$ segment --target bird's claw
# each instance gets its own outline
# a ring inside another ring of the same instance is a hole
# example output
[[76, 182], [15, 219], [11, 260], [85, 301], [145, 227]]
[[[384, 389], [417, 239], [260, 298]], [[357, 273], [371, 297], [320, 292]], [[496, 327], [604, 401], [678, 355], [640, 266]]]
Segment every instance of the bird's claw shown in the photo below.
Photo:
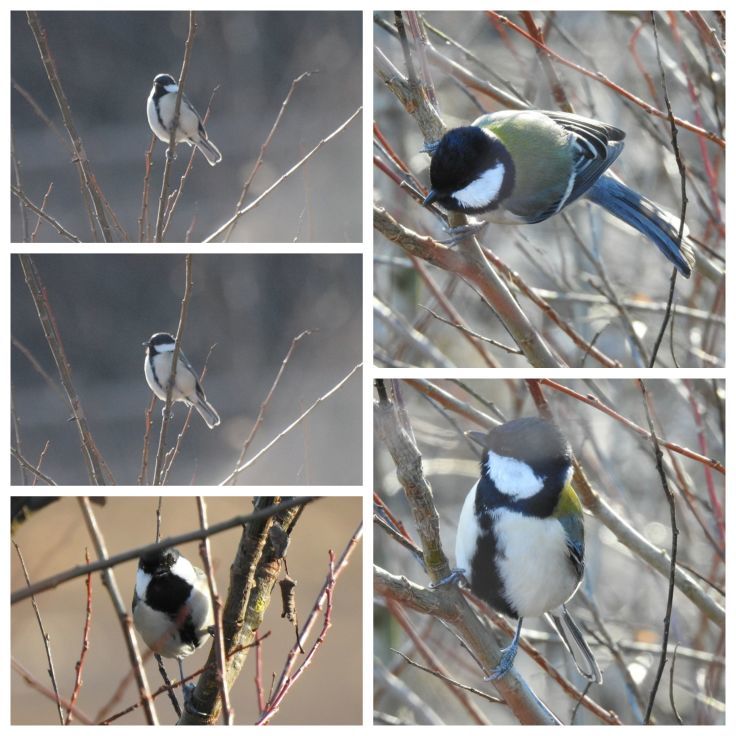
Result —
[[431, 584], [430, 587], [434, 589], [447, 584], [458, 583], [462, 581], [467, 582], [465, 575], [465, 570], [460, 568], [452, 570], [449, 575], [436, 582]]
[[189, 714], [199, 718], [207, 719], [210, 715], [196, 709], [193, 704], [193, 697], [195, 686], [193, 683], [184, 683], [182, 686], [183, 691], [184, 707]]
[[420, 152], [427, 153], [431, 156], [434, 154], [438, 147], [440, 142], [439, 139], [435, 141], [431, 141], [425, 142], [424, 146], [420, 150]]

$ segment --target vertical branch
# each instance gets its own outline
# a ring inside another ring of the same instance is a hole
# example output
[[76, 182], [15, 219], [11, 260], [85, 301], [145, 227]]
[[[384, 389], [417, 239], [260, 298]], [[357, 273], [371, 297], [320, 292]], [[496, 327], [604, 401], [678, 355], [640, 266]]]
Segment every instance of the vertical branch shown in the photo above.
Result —
[[[135, 636], [133, 632], [132, 621], [119, 590], [112, 568], [108, 567], [101, 571], [103, 583], [107, 589], [120, 622], [131, 665], [137, 682], [139, 697], [142, 703], [147, 723], [151, 725], [158, 725], [158, 719]], [[94, 544], [97, 555], [100, 560], [106, 560], [108, 556], [106, 545], [88, 498], [80, 496], [78, 499], [86, 525]]]
[[[219, 597], [211, 561], [209, 538], [205, 537], [200, 543], [200, 554], [203, 560], [208, 581], [210, 593], [214, 611], [215, 625], [215, 645], [216, 675], [220, 689], [225, 725], [233, 725], [233, 710], [230, 702], [225, 670], [225, 653], [222, 623], [222, 603]], [[202, 496], [197, 496], [197, 502], [201, 529], [207, 529], [207, 519], [205, 502]]]
[[156, 139], [156, 135], [152, 133], [150, 145], [145, 154], [145, 170], [142, 195], [141, 212], [138, 220], [139, 228], [139, 243], [148, 242], [150, 238], [149, 205], [150, 181], [153, 166], [152, 161], [152, 157]]
[[[64, 725], [70, 725], [73, 712], [75, 708], [81, 689], [83, 668], [89, 648], [89, 635], [91, 623], [92, 611], [92, 576], [90, 571], [86, 578], [86, 613], [83, 634], [82, 650], [78, 661], [75, 668], [75, 682], [72, 694], [70, 700], [70, 705]], [[90, 561], [88, 550], [85, 548], [85, 558], [88, 565]]]
[[155, 233], [155, 242], [161, 242], [163, 237], [164, 215], [171, 167], [171, 163], [174, 157], [176, 141], [175, 140], [178, 127], [184, 84], [186, 79], [194, 36], [197, 28], [194, 11], [189, 11], [189, 30], [185, 44], [184, 57], [178, 83], [178, 89], [175, 104], [174, 115], [172, 121], [169, 140], [169, 145], [165, 161], [162, 186], [159, 202]]
[[[271, 594], [279, 572], [281, 560], [269, 536], [269, 530], [273, 523], [278, 523], [286, 530], [291, 531], [300, 506], [294, 506], [262, 521], [250, 522], [245, 526], [239, 547], [231, 568], [229, 589], [223, 612], [223, 631], [225, 651], [228, 658], [226, 670], [226, 686], [230, 689], [237, 678], [248, 656], [248, 646], [252, 644], [271, 600]], [[215, 653], [210, 651], [205, 672], [198, 682], [192, 697], [193, 709], [185, 711], [178, 725], [200, 725], [213, 723], [217, 720], [222, 704], [216, 671]], [[278, 497], [255, 497], [255, 511], [266, 509], [282, 500]]]
[[84, 187], [94, 208], [94, 213], [90, 212], [94, 217], [101, 230], [104, 242], [111, 242], [112, 238], [111, 229], [106, 219], [104, 200], [92, 173], [88, 158], [72, 117], [71, 108], [63, 90], [53, 57], [48, 46], [46, 32], [41, 23], [37, 12], [27, 10], [27, 19], [36, 41], [44, 68], [60, 111], [75, 154], [75, 161], [79, 168]]
[[639, 383], [643, 397], [643, 402], [647, 418], [650, 436], [653, 447], [656, 467], [661, 481], [663, 490], [670, 509], [670, 518], [672, 537], [669, 582], [660, 659], [650, 695], [650, 699], [644, 720], [645, 724], [649, 725], [656, 695], [666, 665], [670, 626], [675, 585], [675, 573], [677, 565], [677, 543], [679, 532], [677, 525], [675, 498], [669, 486], [663, 463], [663, 454], [656, 433], [649, 404], [650, 398], [643, 380], [639, 378]]
[[[21, 172], [20, 162], [17, 156], [15, 142], [15, 135], [14, 128], [11, 127], [11, 157], [15, 182], [17, 189], [22, 191]], [[22, 241], [28, 243], [29, 235], [28, 222], [26, 208], [22, 200], [19, 199]]]
[[154, 473], [154, 485], [161, 485], [163, 478], [165, 446], [167, 430], [171, 415], [172, 393], [180, 350], [181, 341], [188, 314], [188, 309], [193, 286], [192, 273], [192, 255], [188, 253], [185, 257], [185, 290], [181, 305], [180, 316], [175, 341], [175, 346], [172, 355], [171, 370], [167, 386], [166, 399], [163, 413]]

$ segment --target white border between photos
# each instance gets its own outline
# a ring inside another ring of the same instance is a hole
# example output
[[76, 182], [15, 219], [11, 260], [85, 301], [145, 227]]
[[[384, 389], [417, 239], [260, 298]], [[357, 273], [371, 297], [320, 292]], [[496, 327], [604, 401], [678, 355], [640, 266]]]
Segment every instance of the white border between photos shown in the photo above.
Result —
[[[227, 253], [363, 253], [363, 399], [363, 487], [298, 487], [299, 494], [363, 496], [364, 521], [363, 556], [363, 726], [340, 726], [340, 732], [355, 735], [386, 728], [372, 726], [373, 617], [372, 564], [373, 529], [372, 524], [373, 456], [372, 384], [375, 377], [398, 377], [446, 378], [450, 375], [465, 378], [527, 378], [541, 374], [531, 369], [461, 369], [449, 371], [440, 369], [382, 369], [373, 366], [372, 273], [372, 99], [373, 11], [387, 9], [388, 3], [365, 0], [339, 3], [335, 0], [266, 3], [225, 0], [217, 4], [216, 10], [318, 10], [337, 11], [354, 10], [363, 12], [363, 218], [363, 244], [297, 245], [248, 244], [228, 246]], [[25, 10], [31, 7], [38, 10], [173, 10], [182, 8], [182, 3], [163, 0], [154, 3], [131, 0], [125, 4], [101, 1], [79, 0], [68, 4], [44, 0], [23, 5], [11, 1], [9, 10]], [[4, 342], [2, 368], [5, 416], [9, 417], [10, 355], [10, 258], [0, 259], [0, 283], [5, 286]], [[544, 370], [543, 375], [557, 378], [638, 378], [642, 373], [637, 369], [586, 369]], [[550, 2], [508, 0], [500, 4], [504, 10], [591, 10], [590, 4], [561, 0]], [[655, 368], [645, 372], [647, 378], [726, 379], [726, 369], [670, 369]], [[39, 253], [125, 253], [142, 252], [134, 246], [67, 245], [33, 249]], [[713, 3], [656, 0], [646, 6], [662, 10], [712, 9]], [[143, 252], [170, 253], [212, 253], [210, 246], [180, 245], [147, 246]], [[2, 30], [6, 51], [3, 58], [4, 80], [9, 80], [10, 15], [7, 10], [2, 16]], [[0, 676], [0, 688], [5, 694], [5, 725], [9, 727], [10, 667], [5, 665]], [[727, 299], [726, 351], [727, 365], [734, 332], [731, 299]], [[432, 10], [448, 9], [448, 1], [407, 2], [401, 7]], [[10, 94], [6, 92], [1, 103], [5, 140], [9, 140]], [[4, 591], [9, 592], [10, 545], [6, 545], [2, 556]], [[454, 10], [481, 10], [489, 7], [486, 3], [462, 1], [451, 4]], [[325, 731], [323, 726], [284, 727], [276, 725], [271, 727], [293, 733]], [[732, 119], [731, 64], [727, 59], [727, 117]], [[726, 667], [726, 701], [729, 706], [734, 697], [732, 667]], [[11, 641], [9, 607], [2, 607], [0, 615], [7, 641]], [[0, 225], [9, 235], [10, 211], [13, 201], [8, 197]], [[167, 488], [167, 495], [196, 495], [197, 491], [188, 486]], [[295, 489], [248, 487], [248, 494], [290, 492]], [[636, 4], [618, 1], [606, 3], [603, 9], [627, 10]], [[727, 192], [734, 172], [733, 155], [727, 150]], [[66, 487], [57, 491], [62, 495], [78, 495], [89, 490], [81, 487]], [[187, 9], [213, 10], [210, 3], [194, 0]], [[151, 494], [138, 487], [124, 487], [125, 494], [144, 496]], [[426, 727], [410, 726], [402, 728], [402, 733], [427, 733]], [[735, 503], [727, 503], [727, 526], [732, 525]], [[731, 571], [731, 548], [735, 545], [728, 545], [727, 580], [733, 582]], [[727, 399], [726, 413], [727, 425], [731, 426], [734, 410]], [[734, 224], [734, 215], [727, 207], [727, 234]], [[6, 453], [4, 464], [5, 478], [10, 478], [10, 456]], [[730, 634], [727, 638], [727, 662], [734, 648]], [[25, 246], [10, 245], [9, 253], [26, 252]], [[450, 727], [435, 727], [431, 733], [448, 733]], [[9, 421], [5, 432], [7, 447], [11, 441]], [[727, 603], [728, 619], [733, 619], [733, 606]], [[726, 456], [727, 462], [733, 455], [729, 441]], [[727, 276], [727, 287], [731, 287], [734, 276]], [[132, 727], [125, 726], [121, 732], [132, 733]], [[481, 727], [464, 727], [478, 732]], [[39, 727], [44, 732], [53, 727]], [[510, 727], [500, 727], [505, 734]]]

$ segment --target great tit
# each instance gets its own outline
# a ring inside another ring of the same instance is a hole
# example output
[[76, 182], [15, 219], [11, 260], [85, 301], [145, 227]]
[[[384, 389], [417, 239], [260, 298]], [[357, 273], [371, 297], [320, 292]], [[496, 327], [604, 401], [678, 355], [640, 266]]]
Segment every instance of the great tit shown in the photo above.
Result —
[[[156, 333], [147, 341], [142, 344], [147, 347], [144, 365], [145, 377], [150, 388], [161, 401], [166, 401], [167, 388], [170, 378], [173, 353], [175, 346], [175, 338], [168, 333]], [[193, 406], [211, 429], [220, 424], [219, 414], [208, 401], [198, 379], [197, 375], [181, 349], [177, 360], [176, 375], [171, 395], [172, 401], [182, 401], [188, 406]]]
[[431, 189], [424, 201], [425, 206], [436, 202], [448, 210], [471, 214], [485, 213], [490, 221], [506, 224], [531, 224], [546, 220], [580, 197], [591, 200], [634, 228], [651, 240], [684, 277], [689, 277], [694, 263], [693, 251], [684, 228], [682, 243], [678, 248], [679, 219], [623, 184], [607, 170], [623, 150], [625, 134], [622, 130], [595, 120], [568, 113], [525, 110], [521, 111], [501, 111], [481, 116], [470, 125], [449, 130], [440, 141], [425, 147], [432, 155], [430, 170]]
[[194, 566], [175, 548], [168, 548], [143, 555], [139, 560], [132, 606], [134, 625], [148, 647], [163, 657], [178, 659], [181, 678], [184, 679], [181, 661], [207, 642], [210, 638], [214, 624], [213, 609], [206, 576], [202, 570]]
[[[467, 435], [483, 447], [480, 477], [465, 499], [458, 523], [455, 554], [458, 569], [455, 574], [463, 574], [472, 592], [495, 610], [518, 621], [514, 638], [503, 654], [498, 666], [486, 679], [495, 681], [511, 668], [517, 651], [524, 617], [545, 615], [557, 632], [581, 674], [591, 681], [601, 683], [601, 674], [593, 654], [565, 605], [575, 594], [583, 578], [584, 566], [584, 527], [582, 506], [570, 483], [572, 475], [572, 452], [568, 441], [554, 424], [536, 417], [514, 419], [492, 429], [487, 433], [471, 432]], [[581, 668], [574, 648], [582, 655], [587, 665]]]
[[[170, 141], [170, 137], [175, 111], [176, 99], [179, 87], [175, 79], [170, 74], [158, 74], [154, 79], [152, 88], [147, 101], [147, 115], [150, 127], [155, 135], [167, 145]], [[220, 151], [208, 137], [199, 115], [186, 96], [182, 93], [175, 143], [184, 142], [196, 147], [205, 157], [212, 167], [222, 159]]]

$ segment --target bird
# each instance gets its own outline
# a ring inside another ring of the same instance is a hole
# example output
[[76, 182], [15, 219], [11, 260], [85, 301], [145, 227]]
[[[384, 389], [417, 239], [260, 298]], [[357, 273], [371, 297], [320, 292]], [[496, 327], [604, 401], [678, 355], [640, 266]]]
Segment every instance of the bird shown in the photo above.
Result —
[[[180, 401], [195, 408], [210, 429], [220, 424], [219, 414], [208, 401], [196, 373], [181, 349], [178, 355], [175, 380], [171, 392], [171, 402]], [[167, 389], [171, 374], [171, 366], [175, 343], [174, 337], [168, 333], [162, 332], [153, 334], [150, 339], [142, 344], [147, 347], [144, 365], [145, 377], [150, 388], [161, 401], [166, 401]]]
[[[164, 143], [169, 144], [175, 113], [176, 100], [179, 87], [176, 80], [170, 74], [157, 74], [153, 81], [153, 85], [147, 101], [147, 115], [149, 124], [154, 134]], [[182, 92], [177, 130], [174, 143], [185, 142], [199, 150], [211, 166], [216, 165], [223, 158], [217, 146], [208, 137], [199, 115], [184, 93]]]
[[[472, 593], [496, 611], [518, 621], [512, 643], [503, 652], [498, 665], [486, 679], [495, 680], [506, 674], [513, 664], [518, 648], [524, 618], [545, 616], [558, 634], [580, 673], [592, 682], [602, 683], [600, 669], [577, 624], [567, 610], [566, 604], [575, 594], [583, 579], [585, 546], [582, 504], [571, 485], [573, 455], [570, 444], [556, 425], [539, 417], [523, 417], [500, 424], [487, 432], [469, 432], [465, 434], [483, 448], [479, 479], [467, 494], [458, 521], [455, 552], [457, 568], [450, 577], [464, 577]], [[568, 634], [585, 662], [584, 668], [579, 663]]]
[[570, 113], [532, 110], [507, 110], [482, 115], [470, 125], [449, 129], [439, 141], [431, 142], [423, 149], [432, 155], [430, 167], [430, 189], [423, 203], [426, 207], [435, 202], [447, 210], [471, 214], [484, 214], [489, 221], [505, 224], [534, 224], [550, 218], [581, 197], [594, 202], [647, 237], [685, 278], [689, 277], [695, 261], [687, 226], [678, 247], [680, 220], [655, 203], [625, 185], [608, 170], [623, 150], [625, 132], [603, 122]]
[[181, 679], [184, 680], [182, 659], [192, 654], [212, 637], [214, 626], [214, 616], [207, 578], [204, 572], [195, 566], [174, 547], [168, 547], [143, 554], [139, 559], [132, 605], [134, 626], [149, 649], [166, 658], [178, 659]]

